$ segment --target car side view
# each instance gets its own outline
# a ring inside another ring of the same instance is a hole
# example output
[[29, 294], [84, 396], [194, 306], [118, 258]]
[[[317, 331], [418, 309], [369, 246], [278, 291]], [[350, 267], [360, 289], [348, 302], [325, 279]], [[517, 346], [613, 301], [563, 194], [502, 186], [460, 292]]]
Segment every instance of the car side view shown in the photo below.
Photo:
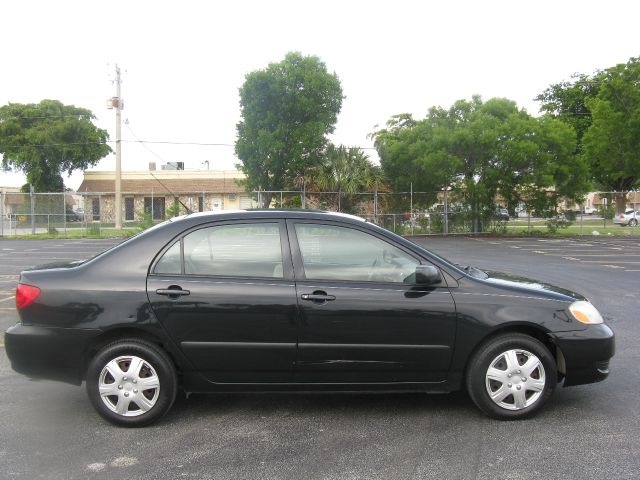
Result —
[[171, 407], [179, 389], [189, 392], [326, 391], [405, 391], [447, 392], [466, 388], [473, 402], [485, 413], [500, 420], [530, 417], [542, 408], [558, 384], [569, 386], [605, 380], [614, 351], [614, 334], [595, 307], [579, 294], [533, 281], [458, 266], [401, 237], [357, 217], [321, 212], [286, 210], [248, 211], [191, 214], [166, 221], [91, 259], [67, 264], [56, 264], [22, 272], [15, 297], [20, 321], [5, 332], [5, 344], [13, 369], [30, 377], [52, 379], [79, 385], [85, 382], [88, 396], [99, 415], [120, 426], [145, 426], [161, 418]]

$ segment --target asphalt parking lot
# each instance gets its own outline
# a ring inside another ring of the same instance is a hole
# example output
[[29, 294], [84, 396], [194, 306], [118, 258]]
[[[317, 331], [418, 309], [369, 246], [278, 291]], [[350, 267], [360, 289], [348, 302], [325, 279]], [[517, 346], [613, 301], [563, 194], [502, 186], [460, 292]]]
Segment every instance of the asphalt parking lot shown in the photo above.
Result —
[[[597, 384], [558, 389], [544, 411], [534, 419], [517, 422], [502, 422], [483, 417], [464, 393], [440, 395], [409, 394], [391, 395], [192, 395], [188, 400], [181, 397], [166, 418], [151, 427], [135, 430], [119, 429], [108, 424], [93, 412], [83, 388], [45, 381], [35, 382], [12, 372], [3, 349], [0, 358], [0, 478], [34, 479], [101, 478], [173, 479], [180, 478], [215, 479], [375, 479], [633, 479], [640, 478], [640, 270], [640, 238], [590, 238], [579, 239], [428, 237], [415, 240], [455, 262], [535, 278], [586, 294], [599, 309], [617, 334], [617, 351], [608, 380]], [[17, 320], [12, 297], [20, 269], [47, 262], [88, 257], [114, 244], [118, 240], [28, 240], [0, 239], [0, 326], [4, 330]]]

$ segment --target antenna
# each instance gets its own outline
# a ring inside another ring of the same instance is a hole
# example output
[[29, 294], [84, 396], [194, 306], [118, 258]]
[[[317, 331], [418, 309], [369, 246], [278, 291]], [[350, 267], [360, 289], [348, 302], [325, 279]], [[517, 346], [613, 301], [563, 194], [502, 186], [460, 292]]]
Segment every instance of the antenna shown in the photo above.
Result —
[[[183, 203], [177, 195], [176, 195], [165, 185], [155, 176], [151, 170], [149, 170], [149, 174], [172, 196], [174, 197], [187, 212], [189, 214], [193, 213], [193, 211]], [[154, 152], [143, 142], [140, 139], [131, 128], [129, 124], [129, 120], [127, 118], [125, 121], [125, 125], [134, 137], [150, 152], [155, 156], [162, 162], [165, 162], [159, 155]]]
[[184, 207], [188, 214], [192, 214], [193, 212], [192, 210], [183, 203], [177, 195], [176, 195], [165, 185], [153, 174], [151, 170], [149, 170], [150, 175], [176, 200], [180, 203], [180, 205]]

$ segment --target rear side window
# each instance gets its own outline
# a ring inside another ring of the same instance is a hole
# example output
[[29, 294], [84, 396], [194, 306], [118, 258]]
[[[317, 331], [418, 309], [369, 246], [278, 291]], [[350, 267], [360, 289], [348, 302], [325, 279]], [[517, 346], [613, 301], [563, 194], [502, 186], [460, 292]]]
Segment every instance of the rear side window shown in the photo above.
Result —
[[180, 241], [178, 241], [168, 249], [156, 265], [154, 272], [157, 274], [181, 274], [181, 269], [180, 246]]
[[[258, 223], [254, 224], [226, 225], [203, 228], [190, 233], [182, 239], [184, 255], [184, 273], [194, 275], [206, 275], [252, 277], [283, 278], [283, 271], [280, 229], [279, 225], [275, 223]], [[170, 253], [170, 249], [165, 255]]]

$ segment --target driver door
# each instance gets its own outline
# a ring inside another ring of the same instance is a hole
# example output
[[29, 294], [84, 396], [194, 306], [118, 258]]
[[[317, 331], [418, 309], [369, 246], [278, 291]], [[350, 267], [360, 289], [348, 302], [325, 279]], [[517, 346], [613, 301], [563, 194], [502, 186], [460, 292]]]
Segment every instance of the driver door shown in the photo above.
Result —
[[437, 382], [445, 380], [451, 359], [456, 325], [455, 304], [444, 281], [438, 287], [415, 285], [415, 267], [427, 261], [367, 229], [333, 222], [289, 220], [287, 226], [294, 262], [297, 297], [301, 319], [294, 376], [296, 382], [321, 383]]

